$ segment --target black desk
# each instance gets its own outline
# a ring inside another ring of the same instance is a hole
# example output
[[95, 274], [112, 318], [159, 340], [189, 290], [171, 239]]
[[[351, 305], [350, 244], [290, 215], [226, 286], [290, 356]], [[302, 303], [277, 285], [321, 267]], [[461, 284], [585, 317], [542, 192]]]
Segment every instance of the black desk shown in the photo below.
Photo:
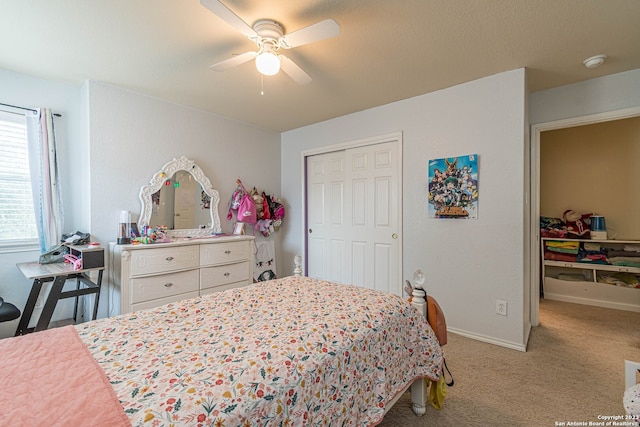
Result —
[[[92, 320], [96, 320], [104, 267], [81, 270], [74, 270], [70, 263], [64, 263], [42, 264], [35, 262], [29, 263], [20, 263], [16, 265], [27, 279], [33, 279], [32, 287], [16, 331], [16, 336], [47, 329], [58, 300], [72, 297], [76, 297], [74, 308], [74, 321], [77, 320], [78, 297], [83, 295], [96, 294], [93, 312]], [[34, 328], [28, 328], [30, 320], [43, 284], [49, 282], [53, 282], [39, 319]], [[63, 292], [64, 283], [71, 279], [76, 279], [76, 289]], [[98, 270], [98, 278], [96, 282], [92, 281], [87, 273]]]

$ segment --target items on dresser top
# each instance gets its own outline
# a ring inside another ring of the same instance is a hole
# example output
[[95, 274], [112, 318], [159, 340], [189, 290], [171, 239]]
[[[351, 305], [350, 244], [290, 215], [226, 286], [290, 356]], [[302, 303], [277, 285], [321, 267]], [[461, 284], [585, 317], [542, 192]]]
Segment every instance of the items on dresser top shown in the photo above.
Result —
[[111, 244], [114, 262], [113, 279], [120, 292], [120, 313], [127, 313], [218, 291], [245, 286], [253, 282], [254, 236], [239, 235], [237, 236], [221, 236], [213, 238], [184, 239], [168, 243], [149, 245], [121, 245]]

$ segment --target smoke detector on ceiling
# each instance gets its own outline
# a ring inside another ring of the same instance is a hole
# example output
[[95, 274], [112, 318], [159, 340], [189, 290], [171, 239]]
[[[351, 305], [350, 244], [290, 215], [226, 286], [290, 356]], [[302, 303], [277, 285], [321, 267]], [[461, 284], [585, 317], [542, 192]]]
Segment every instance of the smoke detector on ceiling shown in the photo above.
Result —
[[607, 57], [606, 55], [602, 54], [594, 56], [593, 56], [584, 60], [583, 63], [587, 68], [595, 68], [599, 66], [604, 62]]

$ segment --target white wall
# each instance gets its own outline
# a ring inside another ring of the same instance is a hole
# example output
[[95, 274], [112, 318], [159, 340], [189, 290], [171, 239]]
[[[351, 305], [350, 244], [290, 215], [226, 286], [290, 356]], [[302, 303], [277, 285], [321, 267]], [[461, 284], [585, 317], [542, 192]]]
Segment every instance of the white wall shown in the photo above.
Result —
[[640, 68], [630, 71], [602, 77], [543, 91], [536, 92], [530, 95], [530, 124], [537, 124], [619, 110], [640, 106]]
[[[115, 240], [120, 210], [130, 210], [136, 222], [141, 210], [138, 192], [167, 161], [183, 155], [195, 161], [210, 179], [213, 187], [220, 192], [219, 210], [223, 231], [231, 232], [232, 222], [226, 220], [228, 203], [237, 178], [241, 178], [246, 187], [253, 186], [276, 195], [280, 190], [280, 134], [245, 124], [103, 83], [90, 81], [85, 86], [89, 115], [90, 146], [91, 232], [104, 246]], [[278, 249], [282, 230], [271, 235]], [[106, 315], [106, 305], [101, 303], [100, 315]]]
[[[195, 160], [221, 195], [219, 210], [224, 231], [231, 231], [232, 223], [226, 220], [228, 201], [238, 177], [247, 185], [254, 186], [271, 194], [280, 196], [280, 134], [99, 82], [88, 81], [80, 88], [0, 69], [0, 102], [28, 107], [46, 106], [63, 115], [55, 121], [64, 196], [65, 231], [90, 231], [93, 238], [105, 246], [116, 237], [116, 224], [121, 210], [131, 210], [136, 221], [141, 209], [137, 191], [170, 159], [184, 155]], [[0, 253], [0, 295], [22, 308], [25, 304], [31, 284], [17, 269], [16, 263], [37, 260], [38, 249], [26, 252]], [[70, 318], [73, 306], [73, 299], [58, 304], [53, 320]], [[106, 285], [100, 301], [99, 318], [108, 315], [108, 303], [115, 303]], [[14, 335], [17, 321], [0, 323], [0, 338]], [[271, 236], [279, 253], [281, 235], [288, 227], [286, 219], [283, 228]]]
[[[77, 161], [84, 149], [81, 145], [81, 116], [80, 103], [81, 93], [80, 88], [62, 83], [45, 80], [7, 70], [0, 69], [0, 102], [28, 108], [48, 107], [63, 117], [53, 118], [57, 141], [59, 168], [60, 166], [65, 216], [64, 230], [69, 232], [87, 228], [88, 220], [88, 209], [82, 209], [89, 206], [81, 195], [81, 186], [75, 176], [85, 176], [89, 166]], [[0, 252], [0, 296], [22, 309], [25, 304], [32, 283], [24, 277], [16, 267], [16, 263], [33, 261], [37, 259], [40, 253], [39, 248], [22, 252]], [[54, 315], [54, 320], [69, 317], [73, 306], [72, 300], [62, 301]], [[18, 321], [0, 323], [0, 337], [13, 336], [18, 322]], [[74, 171], [74, 176], [69, 172]]]
[[[293, 254], [302, 253], [302, 167], [301, 151], [401, 131], [403, 135], [403, 278], [409, 278], [418, 267], [427, 274], [427, 291], [437, 297], [446, 314], [448, 329], [513, 348], [523, 348], [526, 338], [524, 270], [524, 211], [523, 202], [526, 118], [526, 78], [524, 68], [477, 80], [447, 89], [338, 118], [287, 132], [282, 135], [281, 162], [288, 167], [282, 169], [282, 193], [289, 204], [295, 207], [291, 212], [289, 230], [285, 237], [282, 254], [291, 269]], [[427, 218], [427, 163], [429, 159], [474, 154], [479, 154], [479, 211], [477, 220], [437, 220]], [[509, 315], [504, 317], [495, 314], [496, 299], [507, 300]]]
[[[167, 160], [182, 155], [195, 159], [221, 193], [220, 213], [225, 231], [231, 229], [225, 218], [228, 199], [238, 176], [248, 185], [256, 185], [283, 197], [287, 214], [283, 228], [273, 235], [278, 248], [278, 273], [291, 271], [293, 254], [302, 253], [302, 190], [301, 151], [393, 132], [403, 131], [404, 177], [404, 278], [420, 267], [428, 274], [428, 288], [443, 304], [450, 329], [516, 348], [525, 342], [528, 299], [523, 288], [523, 234], [523, 174], [526, 106], [524, 70], [517, 70], [284, 133], [281, 137], [274, 133], [98, 82], [88, 82], [81, 88], [36, 78], [0, 69], [0, 102], [30, 107], [47, 106], [64, 115], [56, 121], [63, 181], [66, 231], [89, 230], [103, 244], [115, 239], [118, 211], [129, 208], [136, 218], [140, 208], [137, 192]], [[531, 124], [640, 106], [640, 70], [636, 70], [532, 94], [528, 105]], [[479, 153], [480, 197], [478, 220], [431, 220], [426, 217], [427, 162], [430, 158]], [[30, 285], [14, 265], [37, 258], [37, 251], [0, 254], [0, 294], [23, 308]], [[509, 314], [505, 319], [494, 314], [496, 298], [509, 301]], [[0, 323], [0, 337], [13, 335], [17, 322]], [[106, 299], [103, 294], [100, 315], [106, 315]], [[65, 318], [57, 310], [54, 318]]]
[[631, 196], [638, 193], [638, 184], [640, 180], [640, 116], [542, 132], [540, 140], [540, 216], [562, 218], [565, 209], [571, 209], [581, 213], [593, 212], [606, 217], [607, 230], [611, 233], [616, 233], [617, 240], [640, 240], [640, 198]]
[[[584, 124], [615, 117], [628, 117], [629, 111], [640, 107], [640, 69], [636, 69], [625, 72], [592, 79], [574, 84], [538, 92], [529, 95], [529, 121], [531, 125], [539, 125], [536, 134], [540, 127], [557, 129], [558, 124], [553, 122], [566, 121], [575, 124]], [[539, 135], [532, 133], [532, 152], [535, 157], [539, 151]], [[538, 171], [534, 170], [531, 188], [533, 194], [537, 194], [539, 182], [537, 177]], [[539, 259], [535, 259], [533, 271], [539, 271]], [[533, 209], [539, 209], [537, 200], [533, 200]], [[538, 288], [538, 284], [534, 284], [534, 293]], [[538, 304], [536, 299], [533, 304]]]

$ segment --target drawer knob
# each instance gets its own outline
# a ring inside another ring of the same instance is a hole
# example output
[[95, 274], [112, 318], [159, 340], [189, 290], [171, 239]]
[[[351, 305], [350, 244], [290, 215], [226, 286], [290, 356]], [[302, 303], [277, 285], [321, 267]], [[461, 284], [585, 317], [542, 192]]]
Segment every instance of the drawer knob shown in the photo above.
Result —
[[171, 256], [164, 258], [168, 261], [171, 261], [175, 258]]
[[168, 288], [169, 288], [173, 286], [173, 283], [170, 282], [163, 285]]
[[227, 277], [231, 274], [228, 272], [227, 272], [223, 274], [225, 275], [223, 276]]
[[227, 255], [231, 253], [231, 251], [230, 250], [226, 250], [225, 253], [226, 255], [227, 253]]

